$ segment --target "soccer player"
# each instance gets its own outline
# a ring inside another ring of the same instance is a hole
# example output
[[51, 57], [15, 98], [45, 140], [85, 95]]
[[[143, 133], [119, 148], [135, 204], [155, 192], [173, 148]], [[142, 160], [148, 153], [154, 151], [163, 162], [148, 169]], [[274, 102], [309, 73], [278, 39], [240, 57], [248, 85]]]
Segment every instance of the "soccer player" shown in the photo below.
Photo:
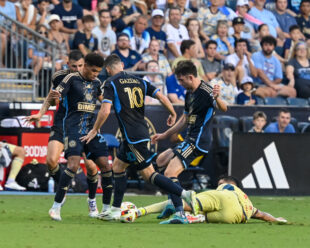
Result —
[[[230, 176], [222, 177], [218, 182], [218, 188], [215, 190], [211, 190], [200, 193], [196, 195], [196, 199], [199, 213], [205, 215], [205, 221], [208, 223], [225, 223], [229, 224], [242, 223], [247, 223], [251, 219], [259, 219], [268, 222], [288, 223], [282, 216], [277, 218], [268, 213], [261, 211], [254, 207], [248, 196], [238, 187], [239, 183], [238, 180]], [[138, 217], [144, 216], [148, 214], [161, 212], [169, 204], [167, 200], [163, 202], [157, 203], [144, 207], [139, 208], [136, 212]], [[189, 205], [183, 202], [185, 211], [194, 212]], [[170, 208], [169, 212], [173, 213], [176, 209]]]
[[[46, 162], [50, 174], [58, 185], [60, 177], [61, 171], [58, 162], [61, 154], [64, 149], [64, 138], [63, 121], [66, 114], [66, 110], [65, 106], [66, 102], [65, 98], [63, 102], [62, 100], [59, 105], [58, 110], [56, 113], [53, 125], [51, 129], [47, 150]], [[26, 117], [27, 122], [39, 121], [46, 112], [50, 106], [52, 102], [53, 97], [57, 96], [53, 90], [60, 84], [65, 77], [71, 73], [77, 72], [81, 72], [84, 66], [84, 57], [82, 53], [78, 50], [74, 50], [70, 52], [68, 65], [69, 69], [65, 70], [61, 70], [55, 73], [52, 78], [52, 89], [43, 104], [39, 112], [39, 113]], [[83, 157], [87, 171], [87, 180], [89, 188], [93, 188], [90, 186], [97, 181], [97, 173], [98, 173], [96, 165], [93, 161], [87, 159], [84, 152]], [[88, 200], [89, 208], [89, 213], [90, 217], [96, 217], [96, 206], [94, 203], [94, 201]], [[89, 200], [93, 196], [93, 192], [90, 189], [89, 194]], [[102, 181], [105, 185], [106, 177]], [[111, 182], [111, 178], [107, 180]], [[109, 185], [112, 183], [108, 182], [107, 184]], [[103, 174], [104, 177], [107, 173]]]
[[[150, 152], [147, 146], [148, 141], [150, 140], [148, 130], [144, 116], [144, 100], [146, 95], [157, 98], [170, 114], [167, 121], [167, 125], [170, 126], [174, 124], [176, 119], [176, 114], [172, 105], [166, 96], [164, 96], [161, 92], [148, 82], [127, 73], [123, 71], [123, 64], [118, 56], [113, 54], [108, 57], [105, 62], [107, 71], [111, 76], [104, 84], [104, 98], [93, 129], [81, 140], [89, 142], [97, 135], [97, 131], [103, 124], [110, 114], [111, 106], [113, 104], [123, 138], [117, 155], [113, 163], [113, 169], [115, 184], [113, 206], [100, 216], [102, 219], [107, 220], [119, 219], [121, 213], [120, 208], [126, 188], [127, 179], [125, 172], [130, 163], [137, 162], [137, 167], [144, 179], [149, 181], [170, 193], [183, 198], [188, 202], [194, 199], [194, 191], [184, 191], [179, 185], [174, 184], [171, 180], [156, 172], [150, 162], [154, 158], [155, 154]], [[179, 207], [176, 213], [179, 217], [178, 223], [188, 223], [183, 210], [183, 206], [175, 206]]]
[[[108, 152], [104, 138], [99, 133], [91, 143], [86, 144], [79, 139], [89, 132], [93, 127], [95, 117], [96, 99], [102, 100], [101, 82], [97, 77], [102, 69], [104, 63], [104, 59], [101, 55], [94, 53], [89, 53], [85, 58], [85, 64], [81, 72], [71, 73], [65, 77], [55, 90], [64, 100], [66, 113], [64, 117], [64, 140], [65, 158], [68, 160], [67, 167], [61, 175], [53, 206], [49, 211], [51, 218], [55, 220], [61, 220], [60, 212], [63, 200], [72, 178], [74, 177], [79, 167], [80, 162], [80, 158], [83, 152], [98, 165], [103, 175], [106, 173], [112, 174], [107, 158]], [[89, 187], [89, 191], [92, 192], [88, 199], [90, 210], [94, 218], [97, 214], [97, 210], [95, 198], [98, 180], [97, 172], [95, 175], [91, 175]], [[107, 192], [105, 191], [104, 197]]]
[[[155, 134], [152, 138], [153, 143], [169, 138], [169, 137], [178, 133], [187, 128], [187, 133], [184, 140], [173, 149], [169, 149], [162, 153], [157, 159], [157, 164], [159, 168], [167, 166], [165, 173], [166, 176], [179, 185], [178, 176], [182, 171], [187, 169], [191, 165], [196, 166], [207, 153], [211, 144], [211, 133], [210, 124], [216, 108], [227, 112], [227, 106], [225, 102], [219, 98], [219, 94], [220, 90], [218, 86], [212, 87], [199, 79], [196, 67], [193, 62], [188, 60], [179, 62], [175, 70], [175, 73], [179, 82], [187, 91], [185, 98], [185, 109], [183, 114], [176, 124], [165, 132], [163, 133]], [[171, 201], [177, 201], [179, 206], [183, 206], [180, 198], [170, 194]], [[162, 223], [164, 224], [169, 224], [175, 222], [176, 217], [174, 216], [169, 220]]]

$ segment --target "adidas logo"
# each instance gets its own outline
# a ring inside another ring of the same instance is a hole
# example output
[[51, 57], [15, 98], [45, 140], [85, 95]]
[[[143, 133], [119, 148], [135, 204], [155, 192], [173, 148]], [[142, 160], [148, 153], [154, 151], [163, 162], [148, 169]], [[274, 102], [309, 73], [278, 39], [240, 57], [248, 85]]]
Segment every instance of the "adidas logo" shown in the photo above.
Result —
[[[242, 180], [242, 184], [244, 188], [253, 189], [257, 188], [258, 183], [258, 188], [263, 189], [274, 189], [272, 188], [281, 189], [290, 189], [287, 179], [277, 150], [274, 142], [273, 142], [264, 149], [265, 158], [268, 164], [266, 165], [262, 156], [258, 161], [254, 163], [252, 167], [254, 172], [249, 174]], [[256, 183], [254, 179], [254, 175], [256, 179]], [[272, 183], [273, 178], [274, 187]], [[269, 167], [269, 172], [267, 171]], [[268, 175], [271, 174], [271, 177]]]

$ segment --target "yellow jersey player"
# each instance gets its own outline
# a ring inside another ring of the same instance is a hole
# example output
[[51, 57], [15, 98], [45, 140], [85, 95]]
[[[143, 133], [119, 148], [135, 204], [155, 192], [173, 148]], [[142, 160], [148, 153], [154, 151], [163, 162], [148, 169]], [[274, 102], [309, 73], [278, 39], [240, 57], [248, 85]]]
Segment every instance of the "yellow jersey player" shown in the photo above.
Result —
[[[208, 223], [225, 223], [229, 224], [246, 223], [250, 218], [271, 222], [285, 223], [288, 221], [281, 217], [277, 218], [268, 213], [261, 211], [254, 207], [248, 196], [237, 186], [239, 182], [234, 178], [229, 176], [221, 178], [218, 183], [219, 185], [216, 190], [211, 190], [200, 193], [196, 195], [196, 200], [198, 203], [198, 208], [197, 210], [200, 215], [196, 218], [192, 215], [188, 215], [189, 222], [200, 222], [204, 221]], [[162, 215], [169, 217], [174, 211], [172, 205], [167, 204], [169, 202], [165, 201], [137, 209], [137, 216], [140, 217], [152, 213], [157, 213], [163, 211]], [[193, 212], [193, 210], [183, 201], [185, 211]], [[201, 219], [201, 213], [205, 217]]]

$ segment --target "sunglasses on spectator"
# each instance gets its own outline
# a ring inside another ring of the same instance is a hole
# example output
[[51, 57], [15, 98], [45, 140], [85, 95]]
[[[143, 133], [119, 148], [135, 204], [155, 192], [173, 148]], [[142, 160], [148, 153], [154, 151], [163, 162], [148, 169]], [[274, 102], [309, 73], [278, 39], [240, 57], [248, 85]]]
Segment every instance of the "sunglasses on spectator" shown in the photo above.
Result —
[[43, 34], [47, 35], [49, 33], [47, 32], [40, 31], [39, 34]]

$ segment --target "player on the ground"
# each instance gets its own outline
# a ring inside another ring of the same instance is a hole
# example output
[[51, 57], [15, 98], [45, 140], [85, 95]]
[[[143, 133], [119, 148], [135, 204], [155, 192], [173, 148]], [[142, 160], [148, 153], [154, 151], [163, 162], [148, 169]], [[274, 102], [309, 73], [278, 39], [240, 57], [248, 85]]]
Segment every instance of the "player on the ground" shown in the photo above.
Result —
[[[72, 73], [66, 76], [59, 85], [55, 89], [64, 101], [66, 110], [64, 118], [64, 141], [65, 157], [67, 160], [67, 167], [61, 175], [53, 206], [49, 212], [52, 219], [57, 220], [61, 220], [60, 212], [63, 199], [70, 183], [80, 165], [80, 157], [84, 151], [88, 159], [92, 159], [100, 168], [102, 174], [108, 173], [112, 174], [108, 161], [108, 150], [104, 138], [99, 134], [87, 145], [79, 139], [88, 133], [93, 127], [95, 120], [95, 111], [97, 99], [102, 100], [101, 82], [97, 77], [103, 66], [104, 62], [103, 57], [95, 53], [89, 53], [85, 58], [85, 65], [81, 72]], [[97, 215], [97, 209], [95, 197], [98, 180], [98, 174], [88, 175], [90, 180], [89, 189], [91, 193], [88, 200], [90, 209], [94, 217]], [[109, 193], [105, 189], [104, 196]], [[110, 189], [110, 194], [113, 192]]]
[[[125, 172], [130, 163], [137, 162], [137, 167], [144, 179], [147, 180], [170, 193], [172, 193], [184, 198], [190, 202], [194, 195], [192, 191], [185, 191], [178, 185], [174, 184], [171, 180], [156, 172], [152, 166], [151, 161], [155, 155], [148, 148], [147, 144], [150, 139], [148, 130], [144, 116], [144, 108], [145, 110], [144, 100], [146, 95], [157, 98], [170, 114], [167, 121], [167, 125], [170, 126], [174, 124], [176, 119], [176, 114], [172, 105], [168, 99], [161, 92], [148, 82], [127, 73], [123, 71], [123, 64], [117, 55], [110, 55], [105, 61], [107, 72], [113, 76], [104, 82], [104, 98], [93, 129], [81, 140], [89, 142], [92, 138], [96, 136], [98, 130], [109, 116], [112, 103], [118, 120], [123, 139], [120, 146], [118, 153], [113, 163], [113, 170], [115, 183], [114, 200], [111, 209], [102, 214], [101, 218], [106, 220], [119, 219], [121, 213], [120, 208], [126, 188], [127, 179]], [[177, 213], [180, 218], [179, 223], [188, 223], [183, 211], [183, 207], [176, 205], [178, 208]]]
[[[159, 156], [157, 160], [157, 165], [160, 167], [167, 166], [165, 173], [165, 176], [171, 178], [176, 184], [180, 185], [178, 178], [180, 173], [191, 165], [197, 165], [202, 158], [207, 154], [211, 143], [211, 131], [210, 124], [216, 108], [227, 112], [227, 105], [219, 96], [220, 89], [217, 85], [213, 88], [201, 80], [197, 76], [197, 69], [193, 62], [189, 61], [182, 61], [178, 63], [175, 73], [179, 82], [187, 91], [185, 99], [185, 109], [183, 114], [176, 124], [165, 132], [163, 133], [155, 134], [152, 138], [152, 143], [169, 138], [171, 135], [179, 133], [187, 127], [187, 133], [184, 141], [178, 144], [173, 150], [169, 149]], [[177, 201], [178, 205], [182, 205], [181, 198], [174, 195], [170, 195], [171, 201]], [[170, 220], [162, 222], [162, 224], [169, 224], [175, 222], [178, 216], [173, 216]]]
[[[249, 219], [258, 219], [269, 222], [288, 223], [282, 216], [277, 218], [268, 213], [261, 211], [254, 207], [248, 196], [238, 187], [239, 183], [234, 177], [228, 176], [220, 179], [218, 183], [218, 188], [215, 190], [211, 190], [196, 194], [196, 200], [198, 203], [198, 207], [197, 211], [201, 214], [206, 217], [197, 219], [192, 215], [193, 221], [202, 222], [203, 218], [206, 223], [226, 223], [230, 224], [239, 223], [245, 223], [249, 221]], [[169, 204], [167, 200], [163, 202], [157, 203], [144, 207], [139, 208], [136, 212], [138, 217], [144, 216], [148, 214], [161, 212]], [[183, 202], [185, 211], [194, 212], [189, 205]], [[175, 211], [172, 207], [171, 212]]]
[[[19, 185], [15, 180], [24, 162], [25, 155], [25, 151], [23, 147], [17, 146], [12, 144], [1, 142], [0, 143], [0, 166], [7, 167], [11, 164], [11, 169], [6, 182], [4, 186], [6, 190], [15, 190], [22, 191], [26, 190], [26, 188]], [[4, 189], [2, 187], [0, 184], [0, 191]]]
[[[59, 181], [61, 172], [58, 162], [61, 155], [64, 149], [64, 138], [63, 121], [66, 114], [66, 110], [65, 106], [66, 102], [66, 97], [60, 103], [54, 119], [53, 125], [51, 129], [47, 150], [46, 164], [47, 164], [50, 175], [54, 178], [55, 181], [58, 185]], [[54, 102], [53, 97], [57, 96], [53, 90], [60, 84], [65, 77], [71, 73], [77, 72], [81, 72], [84, 66], [84, 57], [82, 53], [78, 50], [74, 50], [70, 52], [69, 57], [68, 65], [69, 69], [57, 71], [52, 78], [52, 89], [47, 97], [44, 102], [39, 112], [39, 113], [26, 117], [27, 122], [39, 121], [49, 108]], [[84, 160], [87, 171], [87, 182], [90, 187], [94, 180], [98, 180], [94, 176], [98, 173], [96, 165], [93, 161], [87, 159], [84, 152], [82, 155]], [[95, 217], [96, 215], [95, 207], [92, 201], [88, 201], [89, 207], [89, 211], [90, 217]], [[93, 193], [94, 192], [89, 191], [89, 200]], [[102, 180], [104, 185], [106, 184], [105, 179]], [[108, 181], [107, 185], [111, 185], [112, 183]], [[103, 174], [103, 178], [104, 177], [107, 173]], [[108, 191], [112, 191], [109, 188]]]

